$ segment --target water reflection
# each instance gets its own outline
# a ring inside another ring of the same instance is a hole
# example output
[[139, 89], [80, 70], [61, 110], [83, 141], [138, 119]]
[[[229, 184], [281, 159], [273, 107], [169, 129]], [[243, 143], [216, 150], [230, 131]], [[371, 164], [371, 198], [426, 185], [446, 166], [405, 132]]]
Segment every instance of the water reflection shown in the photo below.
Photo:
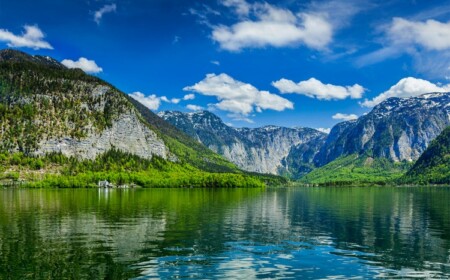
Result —
[[178, 189], [132, 190], [0, 190], [0, 278], [9, 279], [87, 278], [92, 279], [120, 279], [129, 278], [144, 279], [189, 277], [194, 278], [223, 278], [242, 279], [265, 278], [293, 279], [298, 278], [312, 279], [384, 278], [450, 278], [450, 188], [302, 188], [301, 189], [235, 190]]

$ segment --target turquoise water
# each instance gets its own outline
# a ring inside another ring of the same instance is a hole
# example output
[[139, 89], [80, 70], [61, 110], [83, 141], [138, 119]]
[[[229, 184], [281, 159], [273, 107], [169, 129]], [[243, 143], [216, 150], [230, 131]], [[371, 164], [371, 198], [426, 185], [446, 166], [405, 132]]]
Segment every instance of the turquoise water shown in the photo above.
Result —
[[0, 190], [0, 279], [169, 279], [173, 278], [208, 279], [332, 279], [411, 278], [416, 279], [427, 278], [450, 279], [450, 188], [284, 188], [263, 190], [247, 189], [147, 189], [125, 190], [74, 189], [62, 190]]

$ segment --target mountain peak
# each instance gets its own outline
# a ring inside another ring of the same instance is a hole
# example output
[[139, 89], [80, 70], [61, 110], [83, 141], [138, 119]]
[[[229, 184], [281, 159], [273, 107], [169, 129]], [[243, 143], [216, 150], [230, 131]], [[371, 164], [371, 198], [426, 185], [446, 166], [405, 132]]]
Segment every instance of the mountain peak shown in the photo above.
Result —
[[4, 49], [0, 51], [0, 63], [5, 62], [17, 62], [21, 63], [26, 62], [41, 65], [64, 69], [66, 69], [66, 67], [56, 60], [48, 56], [34, 55], [34, 56], [18, 50], [10, 49]]
[[272, 125], [256, 128], [234, 128], [227, 125], [216, 115], [208, 111], [199, 111], [190, 113], [172, 112], [164, 112], [158, 113], [162, 118], [211, 149], [220, 154], [243, 169], [248, 171], [255, 172], [288, 175], [294, 177], [298, 177], [307, 172], [311, 169], [311, 163], [313, 158], [325, 140], [325, 134], [313, 129], [303, 128], [299, 129], [282, 127]]

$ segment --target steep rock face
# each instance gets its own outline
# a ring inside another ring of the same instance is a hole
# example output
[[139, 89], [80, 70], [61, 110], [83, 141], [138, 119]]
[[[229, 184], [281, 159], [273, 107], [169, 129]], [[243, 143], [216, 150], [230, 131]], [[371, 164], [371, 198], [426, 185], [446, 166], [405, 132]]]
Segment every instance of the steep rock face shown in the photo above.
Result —
[[402, 181], [415, 184], [419, 183], [430, 184], [428, 183], [446, 184], [450, 184], [450, 125], [434, 140], [430, 144], [414, 165], [405, 176]]
[[343, 155], [348, 155], [356, 153], [378, 158], [385, 158], [395, 161], [416, 161], [433, 139], [439, 135], [446, 126], [450, 125], [450, 93], [428, 93], [418, 97], [408, 98], [390, 98], [376, 106], [371, 112], [354, 121], [340, 123], [333, 128], [326, 142], [314, 160], [317, 165], [321, 166]]
[[356, 124], [358, 120], [350, 120], [352, 121], [347, 121], [336, 124], [331, 130], [323, 146], [319, 148], [319, 152], [314, 159], [314, 163], [318, 166], [323, 165], [337, 158], [345, 153], [344, 147], [347, 147], [347, 142], [352, 140], [341, 136], [343, 136], [345, 132], [351, 130]]
[[248, 128], [232, 128], [223, 123], [219, 117], [211, 113], [206, 111], [191, 113], [171, 112], [168, 111], [159, 113], [159, 116], [199, 141], [214, 151], [222, 155], [243, 169], [249, 171], [263, 173], [282, 174], [294, 177], [298, 177], [305, 173], [310, 171], [312, 167], [312, 160], [325, 140], [326, 134], [310, 128], [289, 128], [273, 126], [268, 126], [254, 129]]
[[123, 93], [97, 78], [85, 74], [79, 69], [68, 69], [55, 60], [47, 57], [33, 56], [17, 51], [7, 50], [0, 52], [0, 150], [14, 152], [22, 152], [28, 155], [42, 155], [53, 152], [60, 152], [67, 156], [73, 156], [83, 159], [93, 159], [98, 155], [114, 148], [149, 159], [154, 155], [175, 160], [162, 140], [148, 125]]
[[54, 139], [42, 140], [39, 144], [37, 150], [32, 153], [40, 155], [56, 152], [60, 152], [67, 156], [72, 156], [85, 159], [94, 159], [100, 154], [104, 153], [113, 148], [133, 154], [149, 160], [154, 154], [166, 159], [168, 155], [168, 151], [163, 141], [157, 137], [156, 133], [149, 129], [147, 126], [143, 125], [136, 115], [130, 112], [130, 113], [119, 115], [112, 125], [99, 133], [95, 132], [91, 132], [84, 137], [78, 139], [69, 137], [68, 136]]

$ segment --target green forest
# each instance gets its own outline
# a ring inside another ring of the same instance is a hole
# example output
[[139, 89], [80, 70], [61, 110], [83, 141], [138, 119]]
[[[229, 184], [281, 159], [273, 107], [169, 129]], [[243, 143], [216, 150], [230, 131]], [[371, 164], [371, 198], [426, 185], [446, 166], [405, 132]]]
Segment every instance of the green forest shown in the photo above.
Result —
[[300, 182], [308, 184], [338, 186], [359, 185], [381, 185], [394, 184], [397, 179], [401, 178], [406, 171], [411, 167], [411, 163], [405, 162], [396, 163], [389, 160], [381, 158], [374, 158], [364, 155], [353, 154], [351, 155], [341, 157], [319, 168], [314, 170], [300, 179]]
[[413, 166], [399, 182], [399, 183], [426, 184], [450, 184], [450, 127], [447, 127], [436, 139], [432, 141], [427, 149], [420, 157]]
[[107, 180], [117, 187], [126, 185], [130, 187], [158, 187], [162, 188], [181, 187], [205, 187], [212, 188], [223, 187], [227, 188], [238, 187], [263, 187], [267, 185], [284, 184], [288, 181], [276, 176], [242, 173], [214, 173], [200, 170], [188, 164], [174, 163], [155, 156], [151, 160], [143, 159], [137, 156], [113, 149], [99, 156], [94, 160], [80, 160], [60, 154], [51, 154], [44, 157], [27, 157], [23, 153], [5, 154], [0, 154], [1, 174], [0, 183], [26, 187], [39, 187], [76, 188], [97, 187], [99, 181]]

